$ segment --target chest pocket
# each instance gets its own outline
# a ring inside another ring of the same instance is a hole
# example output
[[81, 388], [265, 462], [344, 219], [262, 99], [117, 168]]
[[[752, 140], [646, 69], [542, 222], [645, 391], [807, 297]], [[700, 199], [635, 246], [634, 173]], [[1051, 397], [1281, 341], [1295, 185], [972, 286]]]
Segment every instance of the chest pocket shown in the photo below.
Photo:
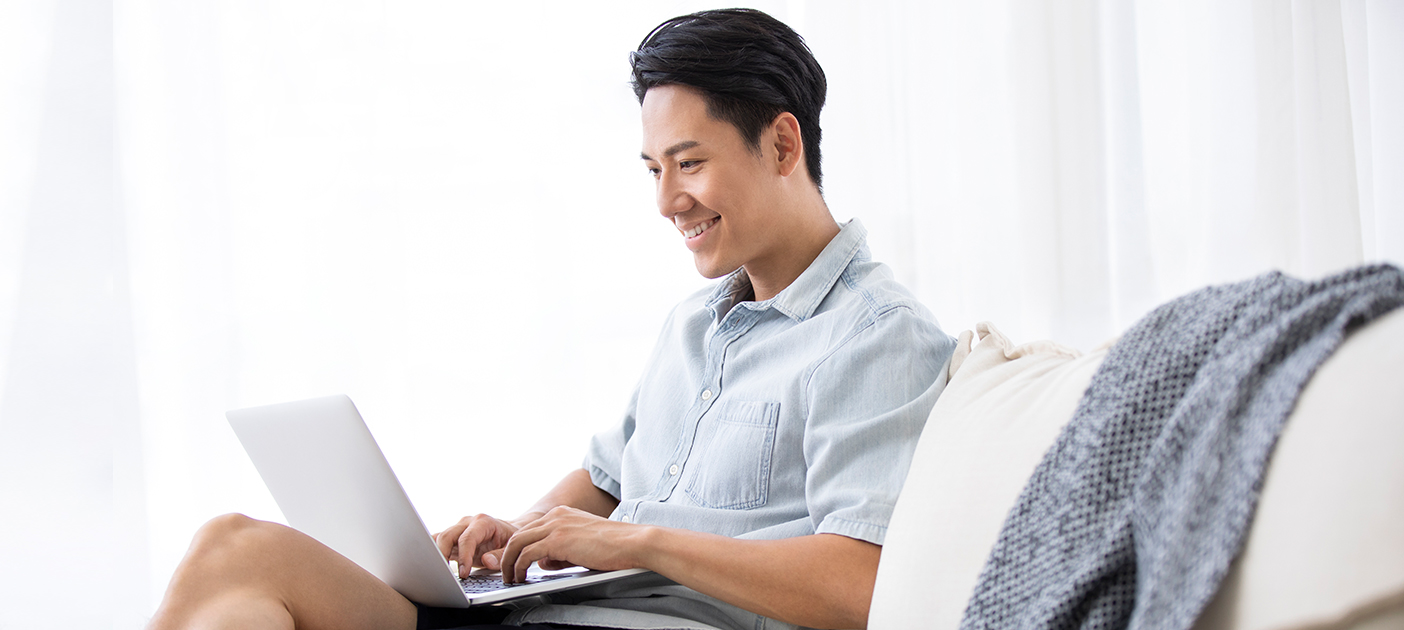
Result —
[[698, 437], [700, 450], [689, 464], [689, 478], [684, 483], [684, 492], [695, 502], [704, 507], [723, 509], [749, 509], [766, 505], [780, 405], [776, 402], [719, 401], [703, 418]]

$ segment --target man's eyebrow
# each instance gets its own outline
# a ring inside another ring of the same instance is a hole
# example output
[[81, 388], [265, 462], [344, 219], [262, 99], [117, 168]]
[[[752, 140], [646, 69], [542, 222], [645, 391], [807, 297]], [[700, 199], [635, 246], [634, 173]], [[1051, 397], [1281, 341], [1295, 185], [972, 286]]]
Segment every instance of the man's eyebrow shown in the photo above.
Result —
[[[664, 150], [663, 157], [670, 158], [680, 152], [699, 146], [702, 143], [692, 140], [687, 140], [675, 144]], [[640, 157], [644, 160], [652, 160], [653, 158], [644, 153], [640, 153]]]

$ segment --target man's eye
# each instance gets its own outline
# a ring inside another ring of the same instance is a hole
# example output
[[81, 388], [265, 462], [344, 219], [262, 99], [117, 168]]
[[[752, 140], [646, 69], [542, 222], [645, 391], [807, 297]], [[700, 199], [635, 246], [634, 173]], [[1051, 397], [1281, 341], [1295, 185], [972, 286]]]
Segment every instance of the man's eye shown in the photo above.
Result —
[[700, 161], [685, 160], [679, 162], [679, 167], [684, 170], [689, 170], [695, 167], [700, 164]]
[[655, 167], [651, 167], [647, 169], [649, 175], [655, 178], [658, 178], [660, 174], [660, 169]]

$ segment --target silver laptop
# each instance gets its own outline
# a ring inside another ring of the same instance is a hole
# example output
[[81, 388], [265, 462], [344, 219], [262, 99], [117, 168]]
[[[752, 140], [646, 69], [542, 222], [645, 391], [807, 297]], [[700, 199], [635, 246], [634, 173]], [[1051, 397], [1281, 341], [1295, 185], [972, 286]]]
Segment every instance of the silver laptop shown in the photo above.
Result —
[[461, 608], [483, 604], [503, 604], [648, 572], [642, 569], [604, 572], [583, 570], [543, 571], [533, 565], [524, 584], [504, 585], [498, 573], [476, 570], [468, 579], [460, 580], [440, 552], [349, 397], [343, 395], [229, 411], [226, 417], [290, 525], [362, 566], [411, 601], [431, 606]]

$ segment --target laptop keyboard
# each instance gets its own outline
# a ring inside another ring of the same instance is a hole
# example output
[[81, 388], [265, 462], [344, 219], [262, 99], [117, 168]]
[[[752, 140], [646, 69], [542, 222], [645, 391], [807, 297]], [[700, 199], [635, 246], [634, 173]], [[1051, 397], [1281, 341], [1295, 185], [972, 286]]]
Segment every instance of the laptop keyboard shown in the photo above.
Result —
[[509, 585], [503, 583], [500, 576], [496, 575], [488, 576], [473, 576], [458, 579], [465, 593], [472, 594], [479, 594], [509, 588], [575, 576], [578, 573], [563, 573], [561, 574], [530, 575], [525, 582], [516, 583]]

